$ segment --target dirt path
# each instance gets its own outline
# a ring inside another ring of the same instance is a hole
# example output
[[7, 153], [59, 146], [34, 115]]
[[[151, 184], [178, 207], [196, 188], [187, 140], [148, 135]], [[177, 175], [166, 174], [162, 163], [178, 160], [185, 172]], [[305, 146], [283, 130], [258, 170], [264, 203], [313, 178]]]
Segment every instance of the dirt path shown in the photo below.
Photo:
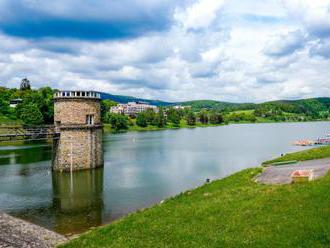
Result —
[[1, 212], [0, 213], [0, 248], [14, 247], [14, 248], [18, 247], [25, 248], [29, 247], [33, 248], [37, 247], [42, 248], [54, 247], [55, 245], [66, 241], [66, 238], [58, 234], [36, 225], [15, 218]]
[[330, 169], [330, 158], [326, 158], [328, 159], [323, 159], [306, 161], [291, 165], [273, 166], [267, 167], [256, 180], [257, 182], [265, 184], [289, 184], [292, 182], [291, 177], [291, 173], [296, 170], [308, 170], [313, 169], [315, 178], [325, 175]]

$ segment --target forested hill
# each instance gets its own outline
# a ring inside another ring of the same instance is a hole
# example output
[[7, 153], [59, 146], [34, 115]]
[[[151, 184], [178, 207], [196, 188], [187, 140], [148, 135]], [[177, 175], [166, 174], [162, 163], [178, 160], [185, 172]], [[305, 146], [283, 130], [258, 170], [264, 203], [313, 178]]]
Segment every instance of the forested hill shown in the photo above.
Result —
[[191, 106], [191, 107], [194, 111], [198, 111], [202, 109], [217, 110], [221, 110], [219, 111], [226, 110], [248, 110], [253, 109], [258, 105], [251, 103], [237, 103], [225, 102], [210, 100], [194, 100], [196, 101], [191, 101], [181, 102], [180, 104], [184, 106]]
[[104, 100], [111, 100], [118, 103], [126, 103], [130, 102], [139, 101], [146, 102], [152, 105], [159, 106], [166, 106], [175, 105], [176, 103], [171, 102], [167, 102], [158, 100], [154, 100], [139, 98], [134, 97], [130, 96], [117, 95], [113, 95], [108, 93], [101, 93], [101, 98]]
[[183, 102], [181, 103], [182, 105], [191, 106], [193, 110], [207, 109], [220, 110], [226, 110], [230, 111], [239, 110], [246, 110], [267, 109], [280, 110], [284, 112], [293, 113], [309, 113], [326, 111], [330, 111], [330, 98], [326, 97], [320, 98], [315, 98], [295, 100], [286, 100], [272, 101], [258, 104], [250, 103], [235, 103], [223, 102], [208, 100], [202, 100]]
[[201, 109], [216, 110], [220, 111], [253, 110], [260, 110], [267, 111], [265, 110], [281, 111], [289, 113], [293, 113], [312, 114], [318, 112], [324, 112], [330, 110], [330, 98], [328, 97], [315, 98], [295, 100], [286, 100], [272, 101], [258, 104], [250, 103], [235, 103], [218, 101], [210, 100], [199, 100], [180, 102], [169, 102], [157, 100], [152, 100], [134, 97], [130, 96], [114, 95], [106, 93], [101, 93], [102, 100], [108, 99], [120, 103], [125, 103], [133, 101], [141, 101], [146, 102], [153, 105], [160, 106], [167, 106], [176, 105], [191, 106], [193, 111], [200, 111]]

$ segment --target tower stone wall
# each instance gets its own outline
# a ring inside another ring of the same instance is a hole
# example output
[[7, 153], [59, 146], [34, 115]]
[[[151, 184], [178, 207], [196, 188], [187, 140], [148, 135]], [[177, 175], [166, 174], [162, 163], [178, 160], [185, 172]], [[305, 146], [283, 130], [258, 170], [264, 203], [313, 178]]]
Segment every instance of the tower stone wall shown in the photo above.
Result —
[[73, 171], [87, 169], [91, 169], [103, 166], [103, 153], [102, 138], [103, 132], [101, 120], [100, 105], [100, 98], [99, 94], [95, 92], [67, 91], [59, 91], [54, 96], [54, 117], [55, 127], [59, 134], [59, 139], [54, 140], [53, 170], [60, 171]]

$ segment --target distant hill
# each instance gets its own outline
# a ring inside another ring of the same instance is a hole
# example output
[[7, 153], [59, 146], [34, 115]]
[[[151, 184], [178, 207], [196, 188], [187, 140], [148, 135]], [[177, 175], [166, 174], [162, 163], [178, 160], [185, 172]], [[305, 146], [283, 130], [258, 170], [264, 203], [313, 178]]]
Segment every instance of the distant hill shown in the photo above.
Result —
[[180, 104], [184, 106], [191, 106], [193, 110], [197, 111], [201, 109], [218, 110], [243, 110], [254, 109], [256, 105], [257, 104], [249, 103], [235, 103], [225, 102], [210, 100], [197, 100], [193, 101], [181, 102]]
[[262, 103], [257, 105], [257, 107], [272, 108], [277, 108], [285, 112], [294, 113], [303, 113], [307, 114], [325, 111], [329, 111], [330, 109], [330, 98], [328, 97], [320, 97], [318, 98], [303, 99], [295, 100], [285, 100], [273, 101]]
[[198, 100], [179, 102], [168, 102], [164, 101], [139, 98], [128, 96], [114, 95], [105, 93], [101, 93], [102, 99], [109, 99], [119, 103], [126, 103], [132, 101], [141, 101], [146, 102], [153, 105], [160, 106], [167, 106], [176, 105], [191, 106], [194, 111], [198, 111], [202, 109], [217, 110], [226, 110], [230, 111], [241, 110], [251, 110], [263, 108], [266, 109], [278, 109], [290, 113], [301, 113], [308, 114], [320, 112], [325, 111], [330, 111], [330, 97], [323, 97], [306, 99], [292, 100], [285, 100], [271, 101], [257, 104], [253, 103], [236, 103], [226, 102], [211, 100]]
[[101, 93], [101, 98], [104, 100], [108, 99], [119, 103], [126, 103], [130, 102], [139, 101], [146, 102], [152, 105], [159, 106], [167, 106], [174, 105], [177, 103], [171, 102], [167, 102], [158, 100], [154, 100], [139, 98], [134, 97], [130, 96], [114, 95], [106, 93]]

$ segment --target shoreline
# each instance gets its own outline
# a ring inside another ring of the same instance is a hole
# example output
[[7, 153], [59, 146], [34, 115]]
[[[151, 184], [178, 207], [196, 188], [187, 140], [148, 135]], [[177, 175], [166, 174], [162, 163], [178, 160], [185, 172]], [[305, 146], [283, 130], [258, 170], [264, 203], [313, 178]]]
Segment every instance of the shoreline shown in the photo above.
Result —
[[188, 129], [203, 128], [214, 127], [225, 126], [234, 125], [255, 124], [274, 124], [295, 123], [304, 123], [325, 122], [330, 122], [330, 120], [313, 120], [311, 121], [291, 121], [279, 122], [275, 121], [257, 122], [234, 122], [217, 124], [213, 124], [199, 125], [191, 126], [187, 125], [176, 127], [168, 127], [160, 128], [152, 126], [148, 128], [140, 128], [142, 127], [128, 129], [116, 130], [112, 130], [112, 129], [109, 124], [104, 124], [104, 133], [109, 133], [116, 134], [120, 133], [137, 132], [148, 132], [169, 130]]
[[0, 247], [22, 247], [43, 248], [54, 247], [60, 244], [64, 243], [68, 241], [68, 239], [61, 235], [53, 231], [47, 229], [40, 226], [12, 216], [7, 214], [0, 211]]

